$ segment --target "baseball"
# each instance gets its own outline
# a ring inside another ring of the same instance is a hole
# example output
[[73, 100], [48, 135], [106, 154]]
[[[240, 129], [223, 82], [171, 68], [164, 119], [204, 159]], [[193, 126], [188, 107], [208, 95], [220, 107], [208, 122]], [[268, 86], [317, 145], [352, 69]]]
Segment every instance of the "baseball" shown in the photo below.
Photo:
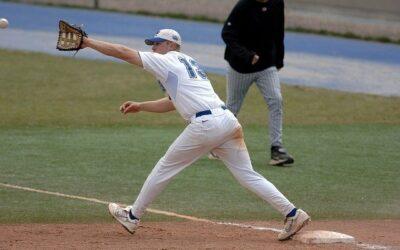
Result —
[[6, 29], [8, 27], [9, 23], [7, 19], [3, 18], [1, 18], [0, 21], [0, 28], [2, 29]]

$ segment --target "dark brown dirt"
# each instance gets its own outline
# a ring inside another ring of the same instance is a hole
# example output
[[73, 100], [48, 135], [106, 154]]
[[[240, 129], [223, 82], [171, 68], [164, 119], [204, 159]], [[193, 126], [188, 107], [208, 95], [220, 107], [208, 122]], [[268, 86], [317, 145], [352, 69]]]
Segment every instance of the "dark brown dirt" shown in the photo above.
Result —
[[[354, 236], [359, 244], [337, 244], [309, 245], [293, 240], [280, 242], [276, 239], [277, 235], [273, 232], [266, 232], [229, 226], [215, 225], [199, 222], [144, 222], [134, 235], [128, 234], [118, 223], [108, 224], [32, 224], [0, 225], [0, 249], [125, 249], [361, 249], [360, 243], [367, 244], [371, 246], [384, 246], [390, 249], [400, 249], [400, 220], [374, 220], [370, 221], [319, 221], [313, 222], [302, 230], [324, 230], [340, 232]], [[281, 224], [277, 222], [246, 222], [246, 224], [268, 227], [281, 228]]]

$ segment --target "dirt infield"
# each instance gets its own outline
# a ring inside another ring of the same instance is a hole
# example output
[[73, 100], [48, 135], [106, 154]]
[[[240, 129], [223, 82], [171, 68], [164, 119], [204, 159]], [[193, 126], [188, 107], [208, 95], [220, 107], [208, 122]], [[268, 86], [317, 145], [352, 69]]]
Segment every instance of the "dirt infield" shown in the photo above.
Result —
[[[310, 224], [303, 230], [326, 230], [340, 232], [354, 236], [358, 244], [308, 245], [292, 240], [281, 242], [277, 241], [275, 232], [266, 232], [220, 225], [212, 225], [200, 222], [144, 222], [134, 235], [129, 235], [118, 223], [106, 224], [34, 224], [0, 225], [0, 249], [113, 249], [362, 249], [386, 249], [400, 249], [400, 220], [373, 220], [369, 221], [317, 221]], [[279, 228], [283, 225], [278, 222], [246, 222], [246, 224]]]

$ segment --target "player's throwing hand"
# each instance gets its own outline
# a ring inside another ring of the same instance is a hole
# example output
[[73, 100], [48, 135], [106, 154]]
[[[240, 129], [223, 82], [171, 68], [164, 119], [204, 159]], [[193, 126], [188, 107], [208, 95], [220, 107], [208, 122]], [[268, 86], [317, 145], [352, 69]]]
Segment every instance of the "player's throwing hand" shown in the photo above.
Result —
[[140, 112], [140, 103], [136, 102], [128, 101], [124, 103], [120, 106], [120, 111], [124, 114], [131, 113], [135, 113]]

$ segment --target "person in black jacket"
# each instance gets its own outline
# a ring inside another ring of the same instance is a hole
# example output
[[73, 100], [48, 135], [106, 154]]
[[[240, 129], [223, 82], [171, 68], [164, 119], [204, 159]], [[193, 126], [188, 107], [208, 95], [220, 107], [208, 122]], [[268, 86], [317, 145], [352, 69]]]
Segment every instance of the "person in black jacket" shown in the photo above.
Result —
[[271, 150], [271, 158], [270, 165], [279, 166], [291, 164], [295, 161], [292, 156], [288, 154], [282, 143], [282, 125], [283, 107], [280, 83], [278, 72], [284, 65], [283, 61], [284, 57], [284, 0], [240, 0], [232, 10], [223, 27], [222, 34], [222, 38], [226, 44], [225, 57], [229, 64], [227, 82], [227, 108], [237, 115], [247, 92], [252, 83], [255, 82], [266, 102], [269, 110], [269, 131]]

